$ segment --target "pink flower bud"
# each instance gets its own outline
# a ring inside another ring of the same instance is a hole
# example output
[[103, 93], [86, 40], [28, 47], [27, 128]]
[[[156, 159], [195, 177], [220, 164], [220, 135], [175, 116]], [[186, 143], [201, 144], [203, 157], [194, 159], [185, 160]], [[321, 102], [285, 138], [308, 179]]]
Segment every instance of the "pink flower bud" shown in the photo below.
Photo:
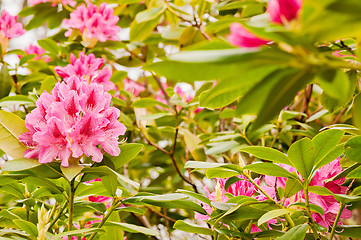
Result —
[[276, 23], [283, 24], [286, 22], [288, 22], [297, 18], [300, 9], [302, 4], [302, 0], [271, 0], [268, 4], [268, 11], [272, 22]]
[[231, 34], [230, 34], [228, 38], [230, 43], [233, 45], [246, 48], [257, 47], [267, 44], [269, 41], [257, 37], [257, 36], [250, 32], [244, 27], [239, 23], [233, 23], [230, 27]]

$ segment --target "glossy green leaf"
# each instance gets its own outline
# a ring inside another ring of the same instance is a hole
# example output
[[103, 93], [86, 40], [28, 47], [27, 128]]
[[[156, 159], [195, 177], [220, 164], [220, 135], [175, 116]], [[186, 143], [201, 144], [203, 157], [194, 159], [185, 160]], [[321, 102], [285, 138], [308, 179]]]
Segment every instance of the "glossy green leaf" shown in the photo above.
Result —
[[12, 84], [12, 79], [10, 75], [9, 76], [9, 71], [6, 65], [4, 64], [3, 64], [0, 70], [0, 99], [4, 97], [8, 96], [11, 90]]
[[20, 227], [20, 229], [24, 230], [27, 233], [31, 236], [36, 237], [38, 236], [38, 230], [36, 226], [31, 222], [20, 219], [13, 219], [14, 223]]
[[82, 170], [84, 167], [80, 165], [76, 164], [71, 165], [71, 164], [67, 167], [65, 167], [61, 166], [61, 170], [63, 173], [67, 178], [70, 181], [74, 178], [79, 174], [80, 174]]
[[285, 154], [275, 149], [267, 147], [257, 146], [248, 146], [250, 147], [245, 147], [240, 149], [241, 152], [245, 152], [251, 154], [260, 159], [268, 160], [274, 162], [274, 163], [285, 164], [292, 166], [292, 165]]
[[321, 132], [312, 139], [312, 144], [313, 142], [316, 151], [315, 154], [314, 159], [314, 163], [317, 164], [338, 144], [341, 140], [343, 138], [344, 132], [340, 130], [335, 129], [332, 129]]
[[152, 98], [142, 98], [133, 102], [131, 106], [135, 108], [142, 108], [153, 107], [157, 105], [162, 106], [160, 107], [168, 108], [168, 105], [167, 105]]
[[143, 144], [133, 143], [127, 143], [119, 146], [121, 152], [120, 155], [115, 157], [111, 159], [114, 164], [115, 168], [118, 169], [126, 164], [136, 157], [144, 147]]
[[207, 162], [190, 161], [189, 161], [185, 164], [185, 168], [203, 169], [213, 168], [222, 166], [226, 165], [225, 163], [221, 163]]
[[211, 229], [202, 227], [197, 225], [185, 222], [181, 220], [179, 220], [174, 224], [173, 228], [183, 231], [193, 233], [205, 235], [212, 235], [213, 233], [213, 231]]
[[267, 222], [272, 219], [294, 212], [296, 210], [288, 209], [278, 209], [270, 211], [265, 214], [258, 220], [257, 224], [258, 226], [262, 225], [262, 224]]
[[45, 50], [52, 54], [57, 55], [59, 51], [57, 43], [53, 40], [49, 38], [41, 40], [38, 40], [38, 44]]
[[283, 168], [275, 164], [271, 163], [257, 163], [249, 165], [248, 165], [243, 168], [245, 170], [249, 170], [256, 173], [260, 174], [265, 175], [280, 177], [293, 178], [297, 179], [297, 177], [289, 172]]
[[361, 163], [361, 136], [357, 136], [350, 139], [346, 142], [345, 149], [345, 154], [347, 157], [348, 158], [354, 161]]
[[165, 11], [166, 7], [164, 6], [160, 7], [157, 7], [151, 8], [141, 12], [136, 15], [135, 19], [137, 23], [140, 23], [152, 20], [158, 17]]
[[153, 229], [143, 227], [132, 224], [119, 222], [118, 222], [109, 221], [105, 223], [105, 226], [115, 226], [127, 232], [140, 233], [147, 235], [154, 236], [158, 236], [159, 234], [159, 232]]
[[129, 36], [130, 40], [135, 42], [138, 41], [142, 41], [149, 37], [154, 29], [158, 24], [161, 18], [161, 16], [159, 16], [155, 18], [150, 20], [151, 21], [147, 21], [139, 23], [137, 21], [133, 21], [131, 25], [130, 26], [130, 31]]
[[312, 170], [314, 163], [314, 158], [316, 153], [314, 144], [313, 143], [310, 138], [304, 138], [300, 140], [291, 145], [289, 149], [287, 154], [290, 161], [298, 171], [304, 179], [308, 178]]
[[287, 231], [282, 237], [277, 238], [277, 240], [304, 240], [307, 231], [309, 227], [308, 224], [304, 223], [306, 224], [298, 225], [296, 226]]
[[42, 164], [37, 161], [39, 160], [33, 159], [22, 158], [18, 159], [10, 160], [6, 162], [5, 163], [2, 168], [3, 171], [20, 171], [36, 167]]
[[289, 177], [286, 181], [286, 183], [284, 189], [284, 194], [283, 192], [284, 197], [288, 198], [293, 196], [295, 194], [302, 190], [303, 188], [302, 184], [298, 181], [294, 179], [290, 178]]

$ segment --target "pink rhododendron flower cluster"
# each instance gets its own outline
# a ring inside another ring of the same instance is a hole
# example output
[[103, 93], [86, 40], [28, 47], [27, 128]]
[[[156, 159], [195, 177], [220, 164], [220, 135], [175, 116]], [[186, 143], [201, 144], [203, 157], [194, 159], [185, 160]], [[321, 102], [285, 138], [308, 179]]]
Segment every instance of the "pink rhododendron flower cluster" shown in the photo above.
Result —
[[135, 81], [131, 80], [127, 78], [123, 80], [124, 90], [128, 92], [133, 94], [135, 97], [139, 96], [140, 93], [145, 90], [145, 87]]
[[[239, 176], [240, 178], [245, 179], [237, 182], [231, 185], [228, 190], [225, 190], [225, 184], [228, 179], [217, 179], [217, 183], [216, 190], [211, 194], [206, 187], [204, 189], [207, 193], [208, 198], [212, 201], [228, 202], [228, 197], [223, 194], [230, 193], [234, 196], [246, 196], [253, 197], [260, 201], [268, 200], [266, 196], [256, 189], [254, 185], [246, 180], [244, 176]], [[345, 194], [348, 188], [340, 185], [344, 184], [345, 178], [340, 179], [326, 183], [325, 180], [332, 178], [342, 171], [342, 169], [338, 158], [330, 163], [320, 168], [310, 182], [310, 186], [321, 186], [328, 189], [335, 194]], [[309, 193], [309, 199], [310, 203], [320, 206], [324, 210], [325, 214], [313, 213], [312, 216], [317, 223], [323, 226], [327, 229], [332, 226], [334, 222], [339, 209], [340, 205], [333, 196], [321, 196], [313, 193]], [[262, 190], [277, 201], [281, 200], [286, 207], [293, 203], [300, 202], [305, 202], [304, 190], [302, 190], [290, 198], [285, 199], [277, 199], [276, 188], [285, 188], [287, 178], [270, 176], [264, 176], [264, 178], [266, 185], [261, 185]], [[345, 208], [344, 208], [340, 218], [346, 219], [352, 216], [351, 211]], [[290, 166], [282, 164], [278, 165], [290, 172], [295, 172], [299, 175], [296, 169]], [[195, 218], [205, 220], [209, 219], [209, 216], [196, 213]], [[208, 214], [211, 214], [213, 210], [209, 205], [202, 203], [204, 208]], [[261, 231], [255, 224], [252, 228], [252, 232]], [[259, 179], [255, 179], [255, 183], [259, 184]], [[273, 220], [267, 223], [274, 223], [277, 221]], [[341, 220], [338, 224], [342, 224]]]
[[5, 9], [1, 11], [0, 20], [0, 43], [2, 50], [3, 53], [5, 53], [8, 46], [9, 39], [11, 39], [23, 35], [25, 32], [21, 23], [17, 22], [17, 16], [14, 16], [10, 15]]
[[69, 158], [80, 158], [84, 155], [91, 156], [94, 162], [101, 162], [103, 157], [101, 150], [96, 146], [100, 145], [105, 151], [114, 156], [119, 155], [120, 151], [118, 144], [118, 136], [124, 134], [126, 130], [125, 126], [117, 121], [120, 114], [118, 109], [109, 106], [111, 99], [111, 95], [105, 92], [102, 86], [95, 83], [88, 84], [75, 76], [70, 76], [66, 82], [57, 83], [51, 93], [43, 92], [36, 103], [37, 107], [31, 113], [27, 115], [25, 123], [29, 132], [22, 134], [19, 138], [22, 143], [30, 148], [25, 152], [25, 158], [39, 158], [39, 163], [47, 163], [59, 158], [62, 162], [61, 165], [66, 167], [69, 166]]
[[228, 38], [231, 44], [240, 47], [250, 48], [253, 47], [258, 47], [266, 44], [271, 41], [262, 39], [258, 37], [252, 33], [239, 23], [235, 23], [231, 24], [230, 29], [231, 32]]
[[30, 5], [37, 5], [37, 4], [49, 2], [53, 4], [52, 5], [53, 7], [57, 5], [58, 4], [69, 5], [73, 7], [76, 5], [76, 1], [72, 0], [29, 0]]
[[275, 23], [284, 24], [285, 22], [289, 22], [297, 18], [302, 4], [302, 0], [271, 0], [268, 4], [268, 9], [267, 9], [270, 16], [271, 21]]
[[[33, 58], [36, 60], [42, 60], [42, 58], [45, 62], [49, 62], [51, 60], [50, 57], [46, 56], [44, 58], [43, 54], [45, 53], [45, 50], [38, 46], [31, 44], [30, 43], [29, 47], [25, 48], [25, 50], [24, 50], [26, 54], [33, 54], [37, 55]], [[19, 55], [20, 58], [23, 56]]]
[[88, 5], [82, 4], [75, 9], [70, 15], [70, 19], [64, 19], [63, 23], [71, 29], [64, 34], [68, 37], [73, 33], [73, 29], [77, 29], [81, 32], [84, 44], [88, 47], [93, 47], [97, 41], [104, 42], [107, 40], [119, 40], [117, 34], [121, 28], [115, 24], [119, 21], [119, 17], [113, 15], [113, 8], [108, 8], [106, 3], [103, 3], [98, 7], [86, 0], [87, 4]]
[[84, 52], [80, 52], [78, 60], [73, 53], [70, 56], [70, 64], [64, 67], [58, 67], [60, 66], [55, 67], [55, 71], [67, 82], [67, 79], [72, 76], [76, 76], [82, 80], [86, 81], [90, 83], [96, 83], [102, 85], [105, 91], [113, 90], [115, 86], [109, 79], [111, 78], [112, 72], [111, 70], [105, 67], [101, 68], [104, 63], [104, 59], [95, 57], [94, 54], [89, 54], [87, 57]]
[[[344, 182], [346, 178], [342, 178], [331, 182], [325, 182], [325, 180], [329, 179], [336, 175], [342, 171], [342, 167], [340, 165], [339, 159], [337, 159], [322, 167], [316, 171], [315, 175], [310, 182], [310, 186], [320, 186], [325, 187], [335, 194], [345, 194], [348, 187], [341, 186]], [[334, 223], [340, 205], [333, 196], [321, 196], [313, 193], [309, 193], [309, 199], [310, 203], [320, 206], [324, 210], [325, 214], [314, 213], [313, 217], [315, 221], [326, 228]], [[276, 199], [276, 191], [275, 187], [280, 188], [285, 188], [286, 178], [281, 177], [265, 176], [264, 179], [268, 186], [262, 186], [262, 188], [267, 194]], [[289, 205], [296, 202], [305, 202], [304, 191], [302, 190], [289, 199], [285, 199], [285, 206]], [[351, 217], [351, 211], [345, 208], [341, 214], [341, 218], [346, 219]], [[290, 172], [295, 172], [299, 175], [296, 169], [290, 166], [281, 164], [278, 165], [284, 168]], [[266, 200], [265, 196], [261, 194], [259, 197], [259, 200]]]
[[[302, 3], [302, 0], [271, 0], [268, 4], [268, 12], [270, 16], [270, 20], [274, 23], [280, 24], [284, 24], [298, 18]], [[228, 38], [231, 44], [240, 47], [249, 48], [254, 47], [258, 47], [266, 44], [270, 42], [269, 40], [263, 39], [250, 32], [243, 26], [239, 23], [233, 23], [230, 27], [230, 34]]]

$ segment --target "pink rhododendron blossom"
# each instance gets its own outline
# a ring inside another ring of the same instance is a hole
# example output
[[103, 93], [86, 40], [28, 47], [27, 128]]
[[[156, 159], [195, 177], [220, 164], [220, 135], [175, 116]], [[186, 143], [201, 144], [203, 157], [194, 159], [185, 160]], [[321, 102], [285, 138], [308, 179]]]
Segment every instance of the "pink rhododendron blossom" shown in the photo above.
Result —
[[[93, 195], [88, 197], [89, 201], [94, 202], [98, 202], [105, 203], [109, 204], [112, 200], [112, 197], [100, 196], [101, 195], [95, 196]], [[94, 179], [86, 182], [88, 183], [97, 182], [102, 180], [99, 178], [95, 178], [97, 179]]]
[[11, 39], [23, 35], [25, 32], [21, 23], [17, 22], [17, 16], [14, 16], [10, 15], [5, 9], [1, 11], [0, 20], [0, 45], [2, 49], [2, 52], [5, 53], [9, 43], [9, 39]]
[[[49, 58], [51, 57], [45, 56], [42, 55], [45, 54], [45, 50], [38, 46], [31, 44], [30, 43], [29, 47], [28, 47], [24, 49], [25, 53], [30, 55], [31, 54], [35, 54], [34, 60], [45, 60], [43, 61], [48, 62], [52, 59]], [[22, 57], [23, 57], [22, 55], [18, 55], [20, 59]]]
[[264, 45], [270, 42], [270, 41], [263, 39], [260, 38], [255, 35], [247, 30], [246, 28], [239, 23], [232, 23], [230, 27], [230, 35], [228, 36], [229, 42], [233, 45], [246, 48], [257, 47]]
[[72, 0], [29, 0], [30, 5], [37, 5], [37, 4], [49, 2], [53, 4], [50, 6], [54, 6], [53, 7], [59, 4], [68, 5], [72, 6], [73, 8], [76, 4], [76, 1]]
[[99, 84], [103, 86], [105, 91], [113, 90], [115, 86], [114, 83], [109, 80], [111, 78], [112, 72], [111, 70], [105, 67], [101, 68], [104, 63], [104, 59], [95, 57], [94, 54], [85, 55], [85, 52], [80, 52], [78, 60], [73, 53], [70, 57], [70, 64], [64, 67], [58, 67], [60, 66], [55, 67], [56, 73], [60, 75], [66, 81], [71, 76], [76, 76], [82, 80], [87, 81], [90, 83], [95, 83]]
[[93, 161], [98, 162], [102, 161], [103, 155], [101, 151], [97, 146], [100, 144], [105, 151], [114, 156], [119, 155], [120, 151], [118, 145], [118, 136], [124, 134], [126, 130], [125, 126], [117, 121], [120, 114], [120, 110], [109, 106], [112, 95], [105, 93], [102, 86], [95, 83], [89, 84], [75, 76], [70, 76], [66, 82], [57, 83], [51, 93], [43, 92], [36, 103], [37, 107], [26, 117], [25, 125], [29, 131], [23, 134], [19, 137], [20, 141], [30, 148], [25, 153], [25, 157], [30, 158], [39, 158], [39, 163], [47, 163], [59, 158], [62, 162], [62, 166], [69, 167], [69, 158], [80, 158], [84, 155], [91, 156]]
[[127, 78], [123, 80], [124, 88], [124, 90], [132, 94], [136, 97], [139, 96], [140, 92], [144, 91], [145, 89], [145, 87], [135, 81], [131, 80]]
[[82, 35], [83, 43], [88, 47], [93, 47], [97, 41], [104, 42], [110, 40], [118, 41], [119, 39], [117, 35], [121, 28], [115, 24], [119, 21], [119, 17], [113, 15], [113, 8], [108, 8], [106, 3], [103, 3], [98, 7], [86, 0], [87, 4], [88, 5], [82, 4], [75, 9], [70, 15], [70, 19], [64, 19], [62, 23], [70, 28], [65, 34], [68, 38], [72, 33], [74, 29], [79, 29]]
[[277, 23], [283, 24], [297, 18], [302, 4], [302, 0], [271, 0], [268, 4], [268, 11], [272, 22]]
[[[344, 182], [346, 178], [342, 178], [331, 182], [325, 182], [325, 180], [329, 179], [335, 176], [342, 171], [342, 167], [340, 165], [339, 159], [337, 159], [317, 170], [315, 174], [310, 183], [310, 186], [320, 186], [325, 187], [335, 194], [345, 194], [348, 187], [341, 186]], [[312, 214], [315, 221], [326, 228], [334, 223], [340, 205], [333, 196], [321, 196], [313, 193], [309, 193], [309, 199], [310, 203], [320, 206], [324, 210], [325, 214], [323, 215], [316, 213]], [[271, 197], [277, 199], [276, 188], [285, 188], [286, 178], [282, 177], [265, 176], [264, 178], [267, 185], [261, 188]], [[304, 202], [305, 200], [304, 191], [302, 190], [290, 198], [284, 200], [285, 207], [289, 205], [296, 202]], [[351, 217], [351, 211], [345, 208], [344, 209], [341, 215], [341, 218], [346, 219]], [[278, 165], [290, 172], [296, 172], [300, 176], [296, 169], [287, 165], [281, 164]], [[261, 193], [257, 198], [262, 201], [268, 199]]]

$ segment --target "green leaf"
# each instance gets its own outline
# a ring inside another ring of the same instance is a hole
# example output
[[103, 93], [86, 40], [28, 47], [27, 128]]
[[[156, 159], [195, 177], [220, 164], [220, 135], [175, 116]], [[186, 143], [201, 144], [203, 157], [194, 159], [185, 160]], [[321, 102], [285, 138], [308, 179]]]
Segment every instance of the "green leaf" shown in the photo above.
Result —
[[10, 156], [15, 159], [19, 159], [24, 157], [24, 153], [27, 148], [21, 143], [20, 143], [18, 139], [21, 134], [28, 131], [25, 126], [25, 122], [21, 118], [16, 115], [9, 112], [4, 111], [0, 110], [0, 147], [4, 152]]
[[319, 73], [318, 78], [321, 88], [326, 92], [324, 93], [331, 97], [340, 100], [347, 100], [348, 98], [348, 93], [350, 82], [347, 74], [341, 70], [337, 70], [327, 69], [326, 71]]
[[317, 164], [338, 144], [341, 140], [343, 138], [344, 132], [340, 130], [335, 129], [332, 129], [321, 132], [312, 139], [312, 143], [314, 144], [315, 150], [314, 163]]
[[4, 64], [3, 64], [0, 71], [0, 99], [4, 97], [8, 96], [11, 90], [12, 84], [12, 79], [9, 73], [7, 66]]
[[271, 72], [275, 70], [278, 66], [269, 66], [260, 66], [256, 67], [244, 72], [238, 76], [233, 76], [229, 78], [221, 78], [215, 86], [209, 90], [204, 92], [200, 96], [200, 106], [210, 108], [220, 108], [228, 105], [234, 101], [238, 98], [242, 96], [253, 86]]
[[270, 211], [265, 214], [258, 220], [257, 225], [259, 226], [267, 222], [272, 219], [294, 212], [296, 210], [286, 209], [278, 209]]
[[151, 229], [139, 226], [132, 224], [117, 222], [109, 221], [105, 223], [105, 226], [115, 226], [127, 232], [137, 233], [141, 233], [146, 235], [155, 236], [159, 236], [159, 232], [153, 229]]
[[337, 226], [336, 227], [336, 234], [342, 236], [358, 239], [361, 235], [361, 225], [339, 225]]
[[325, 156], [315, 165], [314, 169], [318, 169], [323, 166], [324, 166], [329, 163], [336, 159], [337, 157], [341, 156], [344, 151], [344, 149], [345, 143], [341, 143], [343, 144], [340, 144], [335, 147]]
[[151, 196], [142, 196], [140, 200], [142, 201], [146, 200], [152, 202], [150, 201], [161, 202], [168, 202], [178, 200], [183, 200], [188, 198], [188, 196], [184, 194], [178, 193], [170, 193], [168, 194], [159, 195]]
[[289, 177], [286, 181], [286, 183], [284, 189], [284, 194], [283, 194], [285, 198], [287, 198], [291, 197], [295, 194], [302, 190], [303, 188], [302, 184], [298, 181], [294, 179], [290, 178]]
[[58, 240], [62, 239], [62, 237], [71, 235], [74, 236], [80, 236], [86, 233], [101, 232], [105, 231], [104, 230], [100, 228], [83, 228], [85, 229], [81, 229], [69, 231], [61, 233], [56, 235], [52, 238], [50, 239]]
[[288, 157], [290, 161], [298, 171], [304, 179], [308, 178], [312, 170], [314, 162], [315, 153], [316, 153], [314, 144], [313, 143], [310, 138], [304, 138], [300, 140], [291, 145], [291, 146], [288, 151]]
[[2, 168], [3, 171], [20, 171], [36, 167], [42, 164], [37, 161], [39, 160], [33, 159], [22, 158], [18, 159], [10, 160], [6, 162], [5, 163]]
[[283, 168], [275, 164], [271, 163], [257, 163], [249, 165], [248, 165], [243, 168], [245, 170], [249, 170], [251, 171], [259, 174], [272, 176], [281, 177], [291, 178], [298, 179], [297, 177], [289, 172]]
[[70, 166], [66, 167], [61, 166], [61, 170], [63, 173], [67, 178], [70, 181], [74, 178], [81, 172], [84, 167], [78, 164], [70, 164], [68, 165]]
[[347, 204], [352, 202], [359, 201], [361, 200], [361, 196], [352, 196], [344, 194], [333, 194], [334, 198], [339, 202]]
[[143, 148], [144, 147], [143, 144], [135, 143], [127, 143], [119, 146], [121, 152], [120, 155], [111, 159], [114, 164], [116, 170], [117, 169], [118, 169], [126, 164], [135, 158], [140, 152]]
[[194, 193], [194, 192], [182, 189], [177, 189], [179, 190], [175, 191], [183, 194], [186, 194], [196, 199], [209, 205], [211, 204], [211, 203], [210, 199], [200, 194]]
[[[322, 214], [320, 215], [324, 215], [325, 214], [323, 208], [320, 207], [320, 206], [313, 204], [310, 203], [309, 206], [311, 211], [312, 211]], [[297, 203], [293, 203], [289, 205], [289, 207], [292, 206], [297, 206], [301, 207], [305, 209], [307, 209], [306, 204], [303, 202], [295, 202]]]
[[21, 56], [19, 64], [19, 66], [23, 66], [25, 64], [29, 61], [33, 59], [36, 55], [37, 54], [29, 54]]
[[345, 149], [345, 154], [347, 158], [357, 162], [361, 163], [361, 136], [357, 136], [350, 139], [346, 142]]
[[[102, 227], [102, 228], [105, 231], [100, 238], [103, 239], [124, 239], [124, 234], [123, 230], [118, 227], [114, 225], [107, 225]], [[117, 222], [121, 222], [120, 214], [116, 212], [114, 212], [109, 216], [108, 221]]]
[[203, 169], [213, 168], [223, 166], [228, 164], [222, 163], [206, 162], [191, 161], [187, 161], [185, 165], [185, 168]]
[[288, 231], [281, 237], [277, 238], [277, 240], [304, 240], [307, 231], [309, 227], [308, 228], [308, 224], [304, 223], [306, 224], [298, 225], [292, 228]]
[[41, 40], [38, 40], [38, 44], [45, 50], [52, 54], [57, 55], [59, 51], [59, 49], [57, 43], [53, 40], [49, 38]]
[[33, 99], [23, 95], [16, 95], [14, 96], [9, 96], [5, 97], [0, 100], [0, 106], [3, 107], [11, 106], [16, 105], [20, 105], [35, 106], [35, 102]]
[[110, 79], [111, 82], [116, 83], [120, 82], [121, 81], [127, 77], [128, 76], [128, 72], [124, 71], [117, 71], [113, 73], [111, 78]]
[[36, 226], [31, 222], [26, 221], [21, 219], [15, 219], [13, 220], [16, 225], [18, 225], [19, 228], [23, 230], [31, 236], [36, 237], [38, 236], [38, 230]]
[[287, 157], [285, 154], [275, 149], [267, 147], [255, 146], [248, 146], [250, 147], [245, 147], [240, 149], [241, 152], [245, 152], [251, 154], [260, 159], [268, 160], [274, 162], [274, 163], [285, 164], [292, 166]]
[[173, 228], [183, 231], [197, 234], [210, 235], [214, 234], [213, 233], [213, 231], [211, 229], [202, 227], [194, 224], [187, 223], [181, 220], [178, 220], [173, 226]]
[[361, 129], [361, 94], [359, 94], [355, 97], [354, 101], [354, 105], [352, 113], [353, 113], [353, 117], [352, 119], [354, 124], [357, 128]]
[[137, 100], [132, 103], [131, 107], [138, 108], [142, 108], [153, 107], [157, 105], [162, 106], [160, 107], [168, 108], [168, 105], [167, 105], [152, 98], [142, 98]]
[[309, 186], [309, 192], [314, 193], [318, 195], [325, 196], [329, 196], [334, 194], [328, 189], [324, 187], [320, 186]]
[[144, 11], [140, 12], [136, 15], [135, 19], [137, 23], [140, 23], [152, 20], [158, 17], [164, 12], [166, 8], [165, 5], [161, 7], [156, 7], [148, 9]]
[[130, 26], [130, 31], [129, 35], [130, 41], [136, 42], [138, 41], [142, 41], [149, 37], [153, 31], [154, 29], [158, 24], [161, 18], [161, 16], [159, 16], [149, 21], [138, 23], [137, 21], [133, 21]]
[[42, 82], [39, 93], [41, 94], [42, 93], [45, 91], [49, 93], [51, 92], [57, 82], [57, 81], [54, 76], [47, 76]]

